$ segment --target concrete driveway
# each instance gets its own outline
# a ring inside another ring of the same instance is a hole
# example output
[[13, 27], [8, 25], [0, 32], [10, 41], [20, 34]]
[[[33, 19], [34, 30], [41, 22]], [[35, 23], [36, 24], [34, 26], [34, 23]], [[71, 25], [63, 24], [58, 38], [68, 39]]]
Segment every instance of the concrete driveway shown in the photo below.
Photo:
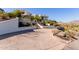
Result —
[[20, 34], [16, 33], [19, 35], [11, 35], [15, 33], [13, 33], [2, 36], [0, 36], [0, 40], [1, 38], [0, 43], [0, 49], [5, 50], [60, 50], [64, 48], [67, 44], [67, 42], [66, 41], [54, 36], [53, 35], [52, 30], [50, 29], [38, 29], [33, 32], [29, 32], [27, 33], [25, 32]]
[[79, 39], [77, 40], [76, 40], [68, 44], [64, 49], [65, 50], [79, 50]]

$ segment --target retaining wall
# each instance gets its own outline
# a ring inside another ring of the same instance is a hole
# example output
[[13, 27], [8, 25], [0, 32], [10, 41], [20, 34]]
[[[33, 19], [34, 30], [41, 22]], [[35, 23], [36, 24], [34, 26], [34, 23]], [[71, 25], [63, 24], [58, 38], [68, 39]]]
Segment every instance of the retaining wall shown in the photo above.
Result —
[[14, 32], [25, 30], [32, 29], [34, 29], [34, 27], [18, 27], [18, 18], [14, 18], [16, 19], [12, 19], [4, 21], [0, 21], [0, 35], [9, 33]]

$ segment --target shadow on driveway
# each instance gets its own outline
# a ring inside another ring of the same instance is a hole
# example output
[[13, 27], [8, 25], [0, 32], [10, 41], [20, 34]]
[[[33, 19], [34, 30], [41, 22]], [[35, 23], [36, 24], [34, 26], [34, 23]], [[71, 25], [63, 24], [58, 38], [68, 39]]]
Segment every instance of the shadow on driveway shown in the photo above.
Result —
[[15, 36], [21, 34], [30, 32], [34, 32], [34, 29], [30, 29], [28, 30], [19, 31], [17, 32], [9, 33], [1, 35], [0, 36], [0, 40], [10, 37]]

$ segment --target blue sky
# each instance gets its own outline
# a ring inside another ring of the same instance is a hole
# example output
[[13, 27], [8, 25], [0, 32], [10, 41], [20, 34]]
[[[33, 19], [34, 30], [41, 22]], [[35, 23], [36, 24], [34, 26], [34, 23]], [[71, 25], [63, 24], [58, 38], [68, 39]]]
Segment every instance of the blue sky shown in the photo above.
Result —
[[[26, 10], [32, 13], [33, 14], [39, 14], [48, 15], [49, 17], [49, 19], [54, 20], [56, 20], [60, 22], [67, 22], [75, 20], [79, 20], [79, 8], [17, 8], [18, 9]], [[15, 8], [3, 8], [6, 12], [10, 12], [14, 10], [15, 9], [17, 9]]]

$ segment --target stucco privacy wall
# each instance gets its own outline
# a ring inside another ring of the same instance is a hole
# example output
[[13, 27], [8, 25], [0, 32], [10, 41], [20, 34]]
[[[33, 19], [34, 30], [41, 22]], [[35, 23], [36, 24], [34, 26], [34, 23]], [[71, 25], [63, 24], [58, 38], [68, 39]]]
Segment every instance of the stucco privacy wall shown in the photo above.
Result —
[[22, 28], [18, 27], [18, 18], [16, 18], [14, 19], [3, 21], [0, 22], [0, 35], [13, 32], [24, 30], [31, 29], [33, 29], [33, 27], [20, 27]]

